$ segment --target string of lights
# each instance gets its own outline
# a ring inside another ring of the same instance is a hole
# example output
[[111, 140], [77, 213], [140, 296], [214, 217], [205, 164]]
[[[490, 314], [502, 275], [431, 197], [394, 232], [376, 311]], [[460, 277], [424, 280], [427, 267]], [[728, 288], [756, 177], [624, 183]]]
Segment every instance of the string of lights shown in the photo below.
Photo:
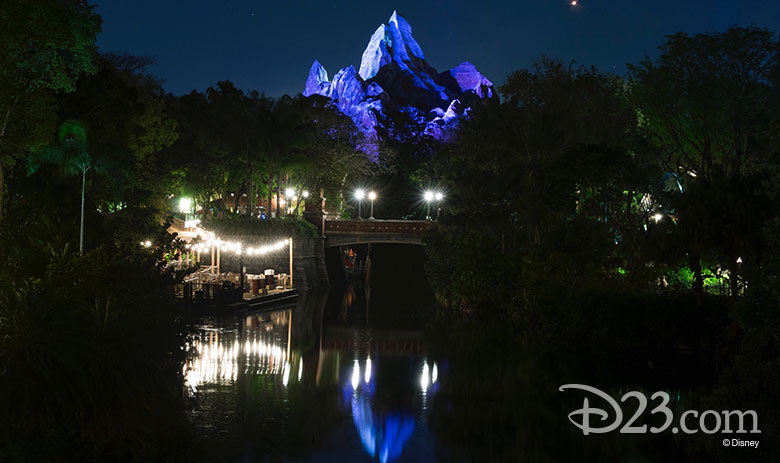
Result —
[[187, 244], [185, 247], [194, 251], [201, 251], [209, 250], [213, 247], [218, 248], [222, 252], [231, 252], [237, 254], [243, 254], [251, 256], [268, 254], [269, 253], [280, 250], [291, 244], [291, 239], [284, 239], [273, 244], [256, 247], [257, 246], [245, 246], [241, 243], [236, 241], [225, 241], [218, 238], [210, 238], [205, 241], [193, 244]]

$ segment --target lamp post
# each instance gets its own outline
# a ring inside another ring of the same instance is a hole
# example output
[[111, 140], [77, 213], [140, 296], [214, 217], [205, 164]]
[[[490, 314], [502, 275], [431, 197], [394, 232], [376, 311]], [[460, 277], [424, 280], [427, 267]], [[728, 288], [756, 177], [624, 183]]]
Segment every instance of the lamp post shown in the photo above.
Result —
[[437, 202], [437, 211], [436, 218], [438, 221], [439, 217], [441, 208], [441, 202], [443, 199], [443, 193], [439, 192], [438, 192], [436, 193], [435, 194], [435, 199]]
[[436, 217], [438, 220], [440, 209], [440, 203], [444, 196], [442, 192], [436, 192], [428, 190], [429, 191], [425, 191], [423, 197], [426, 203], [426, 220], [432, 220], [430, 212], [431, 202], [436, 201], [437, 205], [437, 212]]
[[286, 213], [288, 214], [292, 212], [292, 205], [296, 198], [295, 197], [296, 193], [294, 189], [290, 187], [288, 187], [285, 191], [285, 196], [287, 200], [288, 208], [287, 210], [286, 208]]
[[425, 220], [430, 220], [431, 219], [430, 214], [430, 207], [431, 201], [433, 201], [435, 196], [433, 192], [431, 191], [425, 191], [423, 196], [426, 203], [426, 215]]
[[373, 191], [372, 191], [368, 193], [368, 198], [370, 201], [370, 215], [369, 220], [374, 220], [374, 211], [373, 213], [374, 206], [374, 202], [377, 197], [377, 194]]
[[359, 189], [354, 192], [354, 196], [358, 203], [358, 215], [360, 220], [362, 220], [362, 216], [361, 209], [362, 201], [365, 195], [365, 194], [364, 190], [360, 189]]

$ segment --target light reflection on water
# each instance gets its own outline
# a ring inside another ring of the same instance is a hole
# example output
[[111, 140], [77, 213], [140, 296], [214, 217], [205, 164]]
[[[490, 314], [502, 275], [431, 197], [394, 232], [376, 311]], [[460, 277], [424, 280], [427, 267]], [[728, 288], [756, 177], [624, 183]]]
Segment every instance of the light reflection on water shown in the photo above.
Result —
[[[674, 393], [675, 413], [696, 407], [691, 390], [678, 393], [674, 381], [668, 386], [656, 381], [643, 386], [650, 363], [644, 359], [617, 367], [599, 364], [599, 351], [567, 353], [565, 346], [537, 346], [526, 342], [501, 320], [451, 320], [445, 323], [420, 318], [425, 300], [408, 293], [406, 284], [419, 280], [404, 274], [402, 292], [397, 278], [383, 279], [389, 287], [383, 291], [357, 286], [331, 293], [330, 298], [301, 295], [296, 308], [240, 316], [203, 323], [191, 329], [191, 357], [184, 369], [191, 400], [190, 418], [197, 430], [199, 461], [253, 462], [280, 461], [292, 462], [573, 461], [679, 461], [683, 445], [672, 435], [623, 435], [583, 436], [570, 422], [567, 414], [581, 406], [582, 396], [559, 394], [558, 387], [575, 379], [604, 387], [615, 398], [631, 389], [649, 394], [661, 388]], [[676, 373], [677, 363], [668, 363], [662, 371]], [[546, 349], [556, 349], [555, 362], [544, 354]]]
[[[372, 371], [374, 366], [370, 356], [365, 359], [363, 381], [361, 382], [361, 368], [360, 363], [357, 359], [353, 360], [349, 383], [351, 395], [348, 403], [351, 410], [352, 420], [361, 440], [363, 447], [368, 455], [383, 463], [395, 461], [401, 456], [405, 445], [412, 436], [415, 428], [415, 416], [403, 407], [383, 412], [379, 411], [375, 398], [377, 389]], [[426, 405], [429, 385], [435, 385], [438, 379], [436, 374], [430, 375], [427, 360], [423, 360], [419, 380], [421, 400], [421, 418], [425, 418]], [[433, 372], [437, 372], [437, 366], [434, 362]]]
[[288, 385], [291, 372], [296, 374], [298, 382], [302, 379], [303, 363], [302, 357], [297, 365], [297, 372], [291, 371], [288, 329], [291, 317], [291, 309], [263, 315], [247, 316], [239, 329], [232, 327], [221, 328], [207, 325], [199, 327], [191, 333], [191, 341], [187, 348], [191, 354], [183, 369], [186, 384], [192, 394], [197, 393], [200, 386], [208, 384], [230, 384], [236, 381], [240, 372], [246, 375], [280, 376], [284, 386]]
[[[246, 461], [264, 461], [258, 455], [278, 454], [295, 455], [302, 451], [308, 456], [305, 461], [330, 461], [356, 458], [355, 452], [361, 452], [366, 461], [390, 462], [400, 460], [427, 461], [431, 451], [433, 437], [427, 425], [429, 399], [439, 385], [437, 363], [429, 360], [421, 334], [413, 331], [377, 330], [362, 326], [314, 317], [300, 302], [297, 308], [251, 314], [218, 322], [205, 323], [192, 327], [187, 348], [191, 354], [183, 369], [187, 390], [197, 405], [190, 417], [208, 439], [217, 439], [229, 434], [234, 451], [254, 455]], [[311, 448], [287, 448], [290, 442], [311, 440], [303, 428], [314, 422], [322, 429], [314, 439], [322, 442]], [[273, 443], [276, 448], [269, 450], [257, 441]], [[324, 417], [319, 407], [325, 408], [329, 417]], [[333, 411], [341, 417], [334, 420]], [[344, 454], [346, 444], [349, 457]]]

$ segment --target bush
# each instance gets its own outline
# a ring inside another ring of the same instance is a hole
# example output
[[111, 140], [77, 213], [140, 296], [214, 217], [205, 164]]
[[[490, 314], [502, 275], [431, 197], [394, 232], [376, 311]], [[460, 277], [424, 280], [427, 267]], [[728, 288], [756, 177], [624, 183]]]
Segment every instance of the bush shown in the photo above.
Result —
[[204, 228], [212, 231], [219, 236], [246, 236], [250, 235], [259, 236], [284, 238], [288, 237], [313, 238], [319, 235], [317, 228], [313, 225], [305, 220], [295, 217], [287, 217], [264, 220], [251, 219], [244, 216], [230, 216], [220, 219], [211, 219], [203, 224]]
[[183, 339], [172, 310], [171, 279], [159, 272], [153, 254], [132, 247], [121, 251], [99, 248], [80, 256], [67, 248], [51, 253], [42, 275], [26, 275], [7, 264], [0, 272], [0, 414], [0, 460], [17, 455], [24, 455], [35, 461], [59, 460], [68, 454], [74, 461], [93, 460], [143, 459], [155, 456], [169, 445], [159, 439], [172, 439], [171, 430], [182, 429], [183, 416], [180, 412], [182, 384]]

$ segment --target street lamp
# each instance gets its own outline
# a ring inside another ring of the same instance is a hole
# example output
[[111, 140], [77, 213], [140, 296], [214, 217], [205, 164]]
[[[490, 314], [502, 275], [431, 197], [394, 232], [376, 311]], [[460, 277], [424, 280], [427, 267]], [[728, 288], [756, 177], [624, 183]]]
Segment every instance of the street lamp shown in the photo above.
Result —
[[358, 213], [359, 219], [363, 220], [362, 219], [361, 207], [363, 198], [364, 198], [365, 194], [364, 190], [360, 189], [358, 189], [354, 192], [354, 196], [358, 203]]
[[371, 203], [369, 220], [374, 220], [373, 210], [374, 202], [377, 197], [377, 194], [373, 191], [372, 191], [368, 193], [368, 199], [369, 199]]
[[425, 191], [424, 194], [424, 199], [426, 203], [426, 220], [430, 220], [430, 205], [431, 201], [433, 201], [435, 196], [434, 192], [430, 191]]
[[439, 192], [435, 193], [435, 198], [437, 202], [437, 212], [436, 219], [438, 220], [440, 213], [441, 208], [441, 204], [440, 204], [444, 197], [443, 193]]
[[437, 202], [437, 219], [438, 217], [440, 208], [438, 203], [442, 200], [444, 196], [442, 192], [425, 191], [423, 196], [426, 203], [426, 220], [431, 220], [430, 210], [431, 204], [434, 200]]
[[184, 213], [190, 213], [192, 208], [192, 201], [191, 199], [186, 197], [182, 197], [179, 201], [179, 212]]
[[[294, 210], [297, 212], [298, 205], [300, 201], [298, 197], [294, 188], [289, 187], [285, 189], [285, 196], [287, 199], [288, 208], [287, 210], [287, 214], [292, 214]], [[293, 208], [293, 204], [295, 204], [295, 208]]]

